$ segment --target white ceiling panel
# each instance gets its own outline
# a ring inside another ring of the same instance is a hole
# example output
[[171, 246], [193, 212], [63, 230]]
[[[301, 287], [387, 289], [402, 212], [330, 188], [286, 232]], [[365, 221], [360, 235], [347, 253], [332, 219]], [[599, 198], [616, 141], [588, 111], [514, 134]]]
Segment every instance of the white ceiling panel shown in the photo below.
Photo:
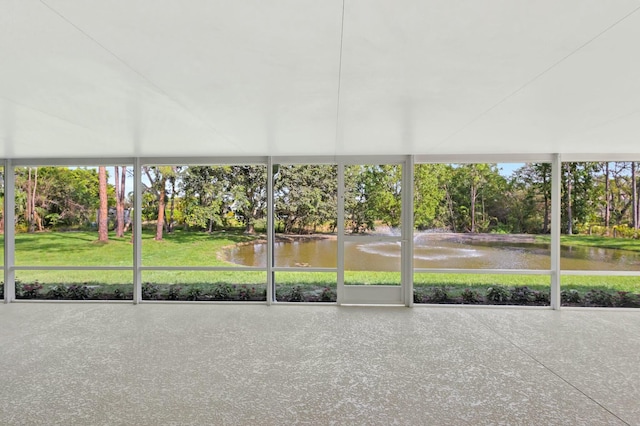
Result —
[[165, 0], [1, 0], [0, 9], [0, 157], [187, 156], [394, 154], [600, 153], [640, 153], [640, 11], [640, 0], [447, 0], [326, 0], [169, 1]]

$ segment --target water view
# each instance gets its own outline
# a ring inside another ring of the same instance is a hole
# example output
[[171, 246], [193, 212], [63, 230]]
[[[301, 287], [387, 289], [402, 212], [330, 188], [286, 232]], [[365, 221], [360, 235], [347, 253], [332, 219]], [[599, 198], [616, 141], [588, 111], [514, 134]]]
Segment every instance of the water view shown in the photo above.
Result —
[[[550, 269], [550, 250], [548, 244], [536, 242], [533, 236], [503, 236], [456, 234], [419, 234], [414, 235], [414, 268], [512, 269]], [[569, 270], [628, 270], [632, 271], [640, 269], [640, 253], [631, 251], [593, 247], [561, 246], [561, 268]], [[337, 267], [337, 241], [335, 237], [317, 239], [307, 238], [299, 240], [276, 242], [274, 251], [277, 267]], [[399, 271], [401, 247], [399, 242], [346, 242], [345, 247], [345, 269], [355, 271]], [[233, 247], [227, 253], [227, 260], [240, 265], [265, 267], [266, 258], [266, 243]]]

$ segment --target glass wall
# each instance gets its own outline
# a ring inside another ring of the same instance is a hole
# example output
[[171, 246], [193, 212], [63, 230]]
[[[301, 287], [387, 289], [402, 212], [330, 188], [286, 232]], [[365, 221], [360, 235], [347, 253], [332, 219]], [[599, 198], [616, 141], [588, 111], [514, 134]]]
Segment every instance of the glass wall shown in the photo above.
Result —
[[274, 255], [274, 268], [275, 300], [282, 302], [336, 302], [337, 286], [337, 239], [336, 235], [337, 219], [337, 166], [332, 164], [279, 164], [274, 166]]
[[142, 292], [142, 300], [245, 301], [266, 300], [266, 273], [257, 271], [266, 271], [266, 221], [267, 181], [266, 166], [262, 164], [188, 165], [155, 165], [142, 165]]
[[549, 304], [551, 259], [550, 254], [551, 200], [551, 163], [436, 163], [432, 164], [416, 164], [414, 171], [414, 303], [427, 303], [528, 304]]
[[131, 165], [106, 165], [84, 166], [28, 166], [15, 168], [15, 254], [16, 284], [15, 293], [17, 299], [131, 300], [133, 292], [133, 251], [131, 230], [133, 199], [131, 193], [133, 173]]
[[[363, 290], [366, 285], [397, 289], [413, 267], [413, 302], [419, 303], [502, 304], [548, 306], [551, 298], [552, 260], [562, 279], [553, 299], [566, 306], [634, 307], [640, 304], [640, 203], [637, 161], [554, 162], [559, 180], [553, 183], [551, 162], [491, 163], [418, 162], [413, 168], [413, 240], [402, 238], [402, 226], [412, 218], [402, 213], [403, 165], [369, 160], [360, 165], [352, 156], [344, 164], [344, 215], [338, 213], [338, 166], [327, 159], [309, 159], [307, 164], [292, 163], [290, 158], [272, 166], [273, 182], [268, 186], [267, 158], [254, 157], [245, 164], [192, 164], [194, 159], [174, 164], [142, 164], [139, 176], [141, 222], [134, 224], [134, 169], [130, 159], [119, 165], [82, 160], [75, 165], [42, 165], [20, 160], [12, 170], [15, 214], [15, 239], [6, 243], [16, 257], [12, 265], [4, 265], [5, 204], [0, 203], [0, 263], [16, 274], [15, 296], [19, 299], [132, 300], [135, 292], [144, 300], [292, 302], [336, 302], [341, 276], [347, 289]], [[552, 256], [552, 221], [561, 234]], [[273, 217], [268, 218], [268, 188], [273, 186]], [[5, 170], [0, 169], [0, 201], [5, 197]], [[553, 196], [558, 199], [555, 209], [559, 222], [552, 219]], [[405, 253], [411, 253], [410, 264], [401, 262]], [[271, 219], [274, 235], [267, 235]], [[139, 225], [143, 233], [134, 236]]]
[[390, 285], [397, 286], [401, 284], [401, 262], [402, 244], [401, 240], [402, 222], [402, 164], [363, 164], [346, 166], [344, 181], [345, 188], [344, 217], [345, 243], [344, 250], [345, 272], [345, 285]]
[[0, 300], [4, 300], [4, 249], [5, 251], [4, 244], [5, 216], [4, 212], [5, 190], [4, 167], [0, 164], [0, 262], [2, 273], [3, 274], [0, 278]]
[[575, 306], [637, 306], [640, 302], [640, 236], [638, 183], [639, 163], [631, 161], [604, 161], [600, 162], [563, 162], [562, 167], [561, 225], [562, 232], [561, 241], [562, 296], [564, 305]]

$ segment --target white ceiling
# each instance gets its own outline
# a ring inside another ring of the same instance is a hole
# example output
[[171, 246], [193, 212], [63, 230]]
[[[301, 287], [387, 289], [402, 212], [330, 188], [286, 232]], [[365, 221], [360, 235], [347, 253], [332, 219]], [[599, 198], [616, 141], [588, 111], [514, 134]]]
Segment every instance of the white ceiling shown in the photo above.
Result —
[[640, 0], [202, 0], [0, 0], [0, 158], [125, 156], [276, 155], [535, 153], [640, 153]]

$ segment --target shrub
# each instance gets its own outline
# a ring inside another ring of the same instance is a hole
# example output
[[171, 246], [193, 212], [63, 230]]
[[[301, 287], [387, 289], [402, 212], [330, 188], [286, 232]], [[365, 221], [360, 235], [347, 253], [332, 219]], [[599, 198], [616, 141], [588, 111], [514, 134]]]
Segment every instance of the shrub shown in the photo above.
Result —
[[532, 295], [532, 291], [528, 287], [524, 286], [522, 287], [515, 287], [510, 290], [510, 299], [511, 303], [521, 305], [527, 305], [530, 301]]
[[237, 295], [237, 299], [241, 301], [247, 301], [252, 299], [256, 295], [256, 291], [255, 287], [251, 287], [251, 289], [250, 289], [246, 287], [242, 287], [238, 289]]
[[549, 305], [550, 303], [550, 294], [549, 292], [541, 291], [532, 291], [533, 299], [534, 302], [538, 304], [545, 305]]
[[287, 296], [287, 301], [292, 302], [303, 302], [304, 300], [304, 295], [301, 287], [299, 286], [294, 286], [289, 293], [288, 298]]
[[228, 284], [219, 284], [213, 289], [212, 294], [214, 300], [232, 300], [233, 287]]
[[463, 303], [466, 304], [473, 304], [478, 303], [482, 301], [481, 295], [477, 292], [467, 288], [462, 292], [461, 297]]
[[448, 301], [449, 301], [449, 296], [446, 287], [434, 287], [432, 290], [430, 295], [428, 299], [430, 303], [444, 303]]
[[638, 295], [630, 294], [632, 293], [622, 291], [618, 291], [617, 293], [613, 295], [613, 305], [617, 307], [639, 307], [638, 300]]
[[321, 295], [320, 296], [320, 301], [325, 302], [333, 302], [337, 300], [337, 296], [335, 292], [328, 287], [325, 287], [322, 291]]
[[25, 284], [17, 286], [18, 290], [18, 296], [22, 298], [29, 299], [33, 299], [37, 298], [43, 286], [36, 281], [32, 284]]
[[67, 288], [67, 298], [73, 300], [86, 300], [90, 298], [92, 294], [93, 290], [85, 285], [72, 285]]
[[57, 285], [52, 287], [51, 287], [47, 293], [47, 298], [54, 299], [66, 299], [67, 297], [67, 288], [63, 285]]
[[123, 300], [126, 298], [126, 294], [125, 293], [122, 289], [117, 288], [113, 291], [112, 296], [112, 298], [116, 300]]
[[591, 290], [585, 294], [584, 298], [585, 302], [585, 306], [608, 307], [613, 306], [613, 296], [610, 294], [602, 290]]
[[509, 291], [504, 287], [499, 285], [495, 285], [490, 287], [486, 290], [486, 299], [491, 302], [496, 303], [507, 303], [509, 299]]
[[580, 294], [577, 290], [571, 289], [569, 290], [562, 290], [561, 293], [561, 300], [562, 304], [580, 304], [582, 301]]
[[191, 286], [188, 290], [187, 293], [187, 300], [193, 301], [197, 301], [199, 299], [203, 292], [201, 288], [195, 286]]
[[142, 298], [146, 300], [152, 300], [157, 299], [159, 291], [159, 287], [150, 283], [147, 282], [142, 284]]
[[179, 300], [180, 298], [181, 288], [182, 290], [181, 286], [175, 285], [170, 285], [167, 294], [166, 299], [169, 300]]

